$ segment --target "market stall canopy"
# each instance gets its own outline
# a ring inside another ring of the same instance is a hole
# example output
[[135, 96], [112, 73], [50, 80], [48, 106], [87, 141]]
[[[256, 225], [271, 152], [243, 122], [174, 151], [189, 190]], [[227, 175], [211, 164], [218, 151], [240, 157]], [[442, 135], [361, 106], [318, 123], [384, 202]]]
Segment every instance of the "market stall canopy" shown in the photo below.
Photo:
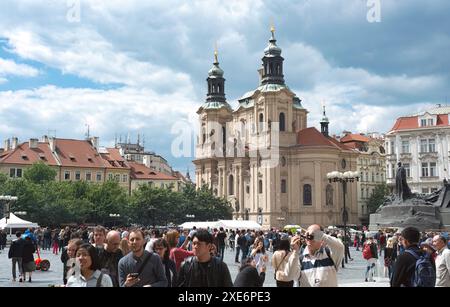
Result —
[[30, 222], [22, 219], [18, 217], [12, 213], [10, 213], [10, 218], [9, 218], [6, 223], [6, 218], [2, 218], [0, 221], [0, 229], [11, 228], [36, 228], [40, 226], [36, 223]]
[[219, 220], [217, 223], [216, 228], [222, 227], [225, 229], [235, 230], [238, 229], [244, 229], [259, 230], [263, 227], [261, 225], [254, 221], [244, 220]]
[[184, 229], [193, 229], [194, 225], [198, 229], [207, 229], [207, 228], [211, 229], [223, 227], [225, 229], [233, 230], [240, 229], [244, 229], [259, 230], [263, 227], [261, 225], [253, 221], [243, 220], [218, 220], [220, 221], [206, 222], [186, 222], [178, 226]]
[[201, 229], [214, 228], [216, 227], [217, 221], [213, 222], [186, 222], [178, 226], [181, 227], [183, 229], [189, 229], [187, 230], [193, 229], [194, 225], [197, 229]]

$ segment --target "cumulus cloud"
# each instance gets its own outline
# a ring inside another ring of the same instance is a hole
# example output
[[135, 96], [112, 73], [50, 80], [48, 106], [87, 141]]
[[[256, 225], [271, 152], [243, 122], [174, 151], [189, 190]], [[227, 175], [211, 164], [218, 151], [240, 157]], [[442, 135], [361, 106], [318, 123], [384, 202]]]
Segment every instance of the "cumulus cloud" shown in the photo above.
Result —
[[6, 80], [8, 79], [2, 77], [10, 76], [33, 77], [37, 76], [40, 72], [38, 70], [28, 65], [24, 64], [19, 64], [13, 61], [14, 60], [4, 59], [0, 58], [0, 83], [8, 81]]

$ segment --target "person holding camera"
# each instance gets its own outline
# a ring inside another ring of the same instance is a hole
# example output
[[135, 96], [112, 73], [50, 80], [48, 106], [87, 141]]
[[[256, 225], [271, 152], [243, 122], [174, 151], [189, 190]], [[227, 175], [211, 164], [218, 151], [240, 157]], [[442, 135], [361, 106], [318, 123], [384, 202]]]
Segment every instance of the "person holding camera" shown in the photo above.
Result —
[[300, 287], [338, 287], [337, 274], [339, 266], [343, 259], [345, 247], [340, 240], [330, 235], [324, 234], [322, 226], [315, 224], [308, 227], [306, 234], [306, 247], [300, 256], [301, 237], [297, 236], [292, 239], [291, 245], [293, 251], [290, 256], [284, 271], [285, 275], [293, 279], [298, 279]]

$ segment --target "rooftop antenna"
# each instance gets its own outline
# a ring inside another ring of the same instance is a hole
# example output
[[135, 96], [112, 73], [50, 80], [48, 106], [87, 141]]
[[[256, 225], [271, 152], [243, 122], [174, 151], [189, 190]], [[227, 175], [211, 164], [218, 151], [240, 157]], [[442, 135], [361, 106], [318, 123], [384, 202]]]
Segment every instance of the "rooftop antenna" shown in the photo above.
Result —
[[85, 126], [87, 126], [87, 130], [86, 137], [88, 140], [90, 137], [90, 127], [87, 123]]
[[143, 145], [142, 146], [144, 151], [145, 149], [145, 134], [142, 135], [143, 141]]
[[115, 133], [114, 144], [115, 144], [114, 147], [117, 148], [117, 133]]

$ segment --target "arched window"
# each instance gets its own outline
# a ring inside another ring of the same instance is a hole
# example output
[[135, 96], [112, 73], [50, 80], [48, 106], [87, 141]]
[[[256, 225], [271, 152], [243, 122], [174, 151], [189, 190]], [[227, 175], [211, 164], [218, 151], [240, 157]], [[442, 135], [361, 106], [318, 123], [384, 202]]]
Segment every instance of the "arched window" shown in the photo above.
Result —
[[217, 87], [217, 92], [220, 93], [221, 93], [220, 84], [218, 84]]
[[307, 184], [306, 183], [303, 187], [303, 205], [307, 206], [311, 206], [312, 204], [312, 189], [311, 185]]
[[263, 184], [262, 180], [259, 180], [258, 183], [258, 193], [261, 194], [262, 194], [263, 188]]
[[234, 195], [234, 179], [233, 175], [230, 175], [229, 178], [229, 195]]
[[264, 117], [263, 113], [260, 113], [259, 116], [259, 132], [262, 132], [263, 131], [264, 123]]
[[206, 141], [206, 131], [203, 127], [202, 132], [202, 143], [203, 145]]
[[285, 131], [285, 115], [282, 111], [279, 115], [279, 130], [281, 131]]
[[249, 220], [249, 209], [245, 209], [245, 213], [244, 220]]

